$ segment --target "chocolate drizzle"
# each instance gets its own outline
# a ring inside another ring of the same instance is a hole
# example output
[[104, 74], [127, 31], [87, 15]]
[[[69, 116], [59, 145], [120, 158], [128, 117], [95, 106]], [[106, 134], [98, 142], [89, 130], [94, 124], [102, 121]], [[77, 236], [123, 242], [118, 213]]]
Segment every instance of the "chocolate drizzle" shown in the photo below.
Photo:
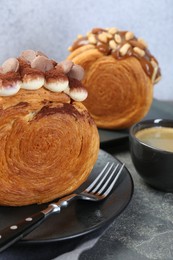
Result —
[[34, 120], [38, 120], [46, 116], [48, 116], [56, 114], [56, 113], [67, 114], [74, 116], [75, 118], [77, 117], [81, 117], [82, 113], [81, 115], [78, 111], [72, 104], [65, 103], [61, 106], [52, 107], [48, 105], [47, 105], [43, 107], [42, 108], [36, 115], [34, 118]]
[[[158, 81], [161, 75], [160, 69], [157, 61], [154, 56], [153, 57], [147, 48], [147, 47], [144, 43], [138, 39], [131, 33], [127, 31], [121, 31], [115, 30], [114, 34], [113, 32], [110, 33], [110, 29], [108, 29], [94, 28], [88, 35], [88, 36], [81, 37], [77, 40], [75, 41], [71, 47], [71, 51], [73, 51], [78, 48], [82, 46], [90, 44], [94, 45], [97, 49], [105, 55], [112, 55], [115, 59], [120, 60], [126, 59], [130, 57], [134, 57], [139, 60], [140, 63], [143, 69], [148, 76], [154, 81]], [[111, 47], [111, 41], [113, 42], [116, 47], [114, 48]], [[154, 70], [157, 69], [154, 79], [151, 78], [153, 78]], [[126, 50], [122, 54], [122, 50], [123, 46]], [[128, 34], [131, 34], [129, 38]], [[127, 44], [126, 47], [123, 45]], [[92, 36], [92, 40], [90, 40], [91, 38]], [[117, 42], [116, 40], [117, 37]]]

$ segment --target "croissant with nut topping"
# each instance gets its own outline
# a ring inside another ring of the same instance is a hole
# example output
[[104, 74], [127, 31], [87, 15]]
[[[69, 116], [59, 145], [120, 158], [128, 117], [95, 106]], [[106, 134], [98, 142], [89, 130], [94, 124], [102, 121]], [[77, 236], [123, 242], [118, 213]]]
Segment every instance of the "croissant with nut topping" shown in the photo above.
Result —
[[161, 75], [159, 66], [157, 60], [150, 53], [144, 40], [135, 37], [133, 33], [128, 31], [120, 31], [115, 28], [102, 29], [100, 28], [95, 28], [85, 36], [79, 35], [78, 38], [69, 49], [71, 53], [67, 59], [72, 60], [75, 64], [79, 64], [84, 68], [85, 72], [83, 83], [87, 89], [88, 93], [88, 97], [84, 102], [95, 121], [98, 127], [110, 129], [121, 129], [130, 127], [130, 126], [143, 118], [149, 110], [153, 99], [153, 85], [159, 81]]
[[97, 128], [93, 120], [84, 106], [81, 102], [87, 97], [87, 92], [80, 81], [84, 73], [82, 68], [70, 61], [65, 61], [58, 63], [50, 59], [42, 53], [29, 50], [23, 52], [19, 58], [11, 58], [2, 64], [0, 71], [0, 142], [1, 146], [0, 153], [0, 205], [19, 206], [47, 202], [59, 197], [69, 194], [79, 187], [87, 178], [91, 171], [97, 159], [99, 148], [99, 140]]

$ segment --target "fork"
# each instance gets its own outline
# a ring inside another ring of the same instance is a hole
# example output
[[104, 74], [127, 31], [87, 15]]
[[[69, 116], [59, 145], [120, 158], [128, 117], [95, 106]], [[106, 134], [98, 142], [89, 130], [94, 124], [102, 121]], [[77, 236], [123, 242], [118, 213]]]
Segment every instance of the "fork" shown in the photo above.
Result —
[[73, 201], [79, 199], [93, 201], [100, 201], [106, 198], [111, 192], [122, 171], [124, 165], [117, 164], [116, 166], [112, 163], [108, 162], [93, 182], [83, 191], [79, 193], [74, 193], [64, 197], [60, 199], [56, 202], [49, 204], [47, 208], [26, 218], [19, 222], [13, 225], [9, 226], [2, 230], [0, 230], [0, 252], [1, 252], [28, 234], [37, 227], [43, 222], [47, 219], [47, 217], [54, 213], [60, 213], [62, 207], [66, 207]]

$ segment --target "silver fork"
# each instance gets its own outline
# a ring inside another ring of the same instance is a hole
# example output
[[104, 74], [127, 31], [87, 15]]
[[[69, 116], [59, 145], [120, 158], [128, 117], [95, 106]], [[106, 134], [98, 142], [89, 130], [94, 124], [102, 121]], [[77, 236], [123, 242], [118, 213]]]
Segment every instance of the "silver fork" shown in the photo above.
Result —
[[114, 163], [110, 164], [109, 161], [102, 170], [94, 181], [83, 191], [79, 193], [74, 193], [69, 195], [62, 198], [56, 202], [49, 204], [47, 208], [39, 212], [28, 217], [23, 220], [0, 231], [0, 252], [1, 252], [28, 234], [37, 227], [44, 221], [48, 218], [47, 217], [54, 213], [59, 213], [63, 207], [67, 207], [71, 202], [78, 199], [94, 201], [100, 201], [104, 199], [109, 195], [112, 190], [122, 171], [124, 164], [120, 166], [120, 164], [114, 165]]

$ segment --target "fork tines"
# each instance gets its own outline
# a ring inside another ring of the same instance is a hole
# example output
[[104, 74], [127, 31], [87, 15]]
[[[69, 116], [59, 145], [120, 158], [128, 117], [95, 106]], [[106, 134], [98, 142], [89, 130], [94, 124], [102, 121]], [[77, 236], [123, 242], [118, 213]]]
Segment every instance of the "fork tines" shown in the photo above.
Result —
[[124, 167], [124, 164], [122, 164], [121, 166], [119, 162], [116, 166], [115, 163], [110, 164], [110, 162], [108, 162], [100, 173], [94, 181], [85, 191], [91, 193], [96, 194], [100, 196], [104, 196], [105, 197], [110, 193], [119, 177]]

